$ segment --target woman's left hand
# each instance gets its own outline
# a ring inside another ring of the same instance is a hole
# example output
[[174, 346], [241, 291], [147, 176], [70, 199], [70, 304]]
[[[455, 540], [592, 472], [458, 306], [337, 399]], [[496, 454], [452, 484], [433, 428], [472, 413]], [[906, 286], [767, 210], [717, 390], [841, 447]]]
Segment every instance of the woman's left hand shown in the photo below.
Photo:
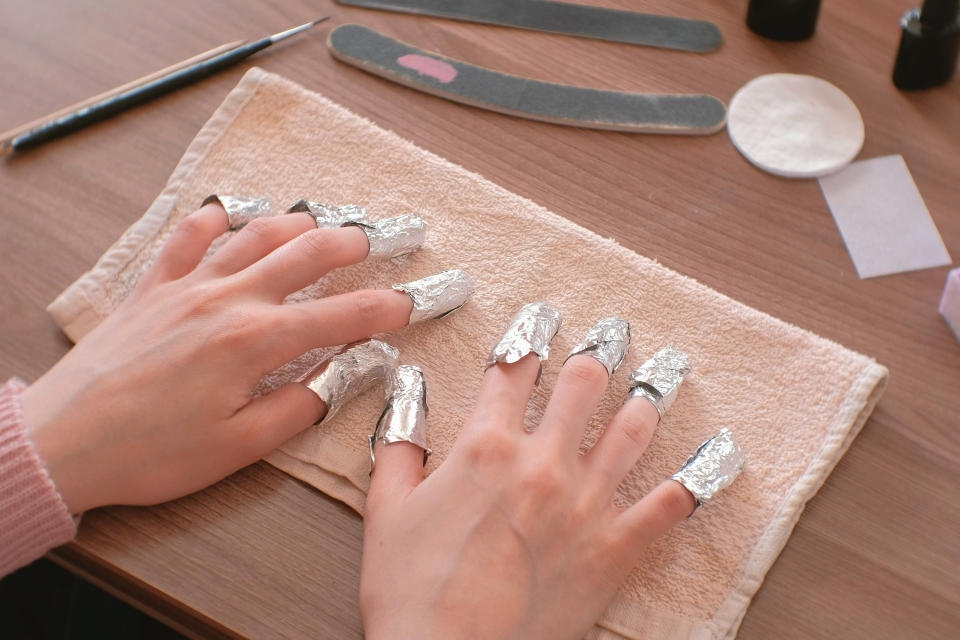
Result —
[[409, 295], [394, 290], [366, 290], [285, 306], [283, 298], [322, 277], [328, 271], [365, 260], [369, 250], [368, 238], [359, 227], [319, 229], [309, 213], [297, 213], [254, 220], [201, 265], [212, 241], [228, 229], [228, 217], [219, 203], [212, 203], [184, 219], [136, 290], [108, 317], [24, 393], [22, 402], [30, 436], [68, 507], [75, 513], [106, 504], [150, 504], [169, 500], [200, 489], [258, 459], [322, 417], [327, 410], [320, 398], [301, 384], [291, 383], [255, 400], [250, 394], [262, 376], [310, 349], [347, 343], [407, 325], [413, 305]]

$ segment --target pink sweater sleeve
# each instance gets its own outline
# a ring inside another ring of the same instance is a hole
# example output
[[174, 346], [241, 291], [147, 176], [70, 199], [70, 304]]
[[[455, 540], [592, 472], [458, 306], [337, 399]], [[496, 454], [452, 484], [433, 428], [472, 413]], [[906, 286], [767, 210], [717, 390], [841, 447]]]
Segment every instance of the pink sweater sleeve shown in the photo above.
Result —
[[76, 534], [76, 523], [53, 483], [27, 434], [20, 401], [25, 385], [17, 379], [12, 379], [0, 388], [0, 577], [39, 558], [49, 549], [72, 540]]

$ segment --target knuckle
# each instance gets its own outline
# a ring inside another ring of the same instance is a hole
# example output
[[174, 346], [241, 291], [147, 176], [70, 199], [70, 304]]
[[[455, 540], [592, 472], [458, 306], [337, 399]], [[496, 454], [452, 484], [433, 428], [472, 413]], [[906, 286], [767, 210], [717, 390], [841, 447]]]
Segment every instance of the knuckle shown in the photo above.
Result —
[[265, 425], [251, 421], [239, 429], [234, 437], [235, 441], [234, 446], [238, 455], [246, 461], [252, 461], [262, 457], [271, 450], [271, 442], [269, 436], [269, 429], [265, 429]]
[[695, 501], [693, 497], [686, 488], [676, 482], [669, 482], [667, 486], [667, 490], [660, 492], [658, 499], [655, 503], [665, 522], [670, 522], [679, 521], [690, 515], [695, 505]]
[[602, 364], [593, 358], [588, 356], [571, 358], [564, 366], [564, 374], [574, 382], [592, 387], [604, 386], [607, 382], [607, 374], [606, 370]]
[[564, 475], [556, 462], [548, 458], [542, 458], [531, 463], [523, 474], [518, 485], [520, 492], [541, 501], [549, 499], [562, 493], [565, 485], [564, 480]]
[[256, 340], [263, 335], [260, 329], [261, 322], [258, 315], [245, 305], [234, 305], [220, 308], [217, 312], [216, 322], [212, 323], [210, 341], [212, 347], [239, 349], [245, 350], [253, 345]]
[[380, 292], [373, 290], [361, 290], [354, 293], [352, 301], [351, 309], [355, 318], [366, 325], [375, 324], [382, 320], [389, 313], [389, 307], [386, 299]]
[[266, 239], [271, 237], [273, 226], [271, 218], [261, 217], [263, 218], [256, 218], [247, 223], [242, 230], [242, 232], [249, 236], [261, 237]]
[[191, 237], [208, 235], [220, 229], [213, 218], [200, 211], [197, 211], [181, 219], [177, 226], [177, 231], [181, 234]]
[[512, 461], [516, 453], [516, 444], [511, 436], [502, 429], [488, 429], [464, 442], [464, 453], [470, 465], [477, 468], [502, 467]]
[[645, 449], [647, 445], [652, 431], [648, 426], [645, 419], [638, 415], [628, 414], [621, 417], [620, 430], [623, 435], [628, 441], [630, 445], [640, 449]]
[[317, 229], [316, 228], [305, 232], [299, 236], [299, 240], [305, 251], [317, 256], [322, 257], [327, 256], [334, 252], [336, 248], [335, 238], [325, 229]]
[[195, 318], [204, 318], [220, 314], [224, 308], [228, 308], [226, 289], [213, 282], [203, 282], [195, 284], [189, 294], [188, 303], [189, 315]]

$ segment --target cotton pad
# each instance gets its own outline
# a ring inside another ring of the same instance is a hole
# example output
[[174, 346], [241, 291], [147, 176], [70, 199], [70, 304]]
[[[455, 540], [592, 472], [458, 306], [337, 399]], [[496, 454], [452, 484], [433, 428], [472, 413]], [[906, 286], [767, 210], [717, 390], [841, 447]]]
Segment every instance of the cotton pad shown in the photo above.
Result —
[[858, 109], [845, 93], [827, 81], [812, 76], [792, 74], [770, 74], [753, 79], [735, 94], [729, 106], [727, 128], [733, 144], [753, 164], [763, 170], [783, 177], [796, 178], [817, 177], [830, 174], [849, 164], [858, 154], [864, 142], [864, 125]]

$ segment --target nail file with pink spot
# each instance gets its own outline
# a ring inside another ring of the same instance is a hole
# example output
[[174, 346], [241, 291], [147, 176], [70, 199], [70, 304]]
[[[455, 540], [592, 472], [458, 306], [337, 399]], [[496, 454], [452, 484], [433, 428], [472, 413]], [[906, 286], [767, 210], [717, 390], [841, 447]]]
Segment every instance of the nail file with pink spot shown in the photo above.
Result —
[[724, 128], [727, 108], [718, 98], [702, 94], [651, 94], [618, 92], [544, 82], [501, 73], [416, 48], [359, 25], [343, 25], [333, 30], [328, 37], [328, 46], [333, 56], [341, 61], [400, 84], [453, 101], [514, 116], [577, 127], [644, 133], [701, 135], [714, 133]]

